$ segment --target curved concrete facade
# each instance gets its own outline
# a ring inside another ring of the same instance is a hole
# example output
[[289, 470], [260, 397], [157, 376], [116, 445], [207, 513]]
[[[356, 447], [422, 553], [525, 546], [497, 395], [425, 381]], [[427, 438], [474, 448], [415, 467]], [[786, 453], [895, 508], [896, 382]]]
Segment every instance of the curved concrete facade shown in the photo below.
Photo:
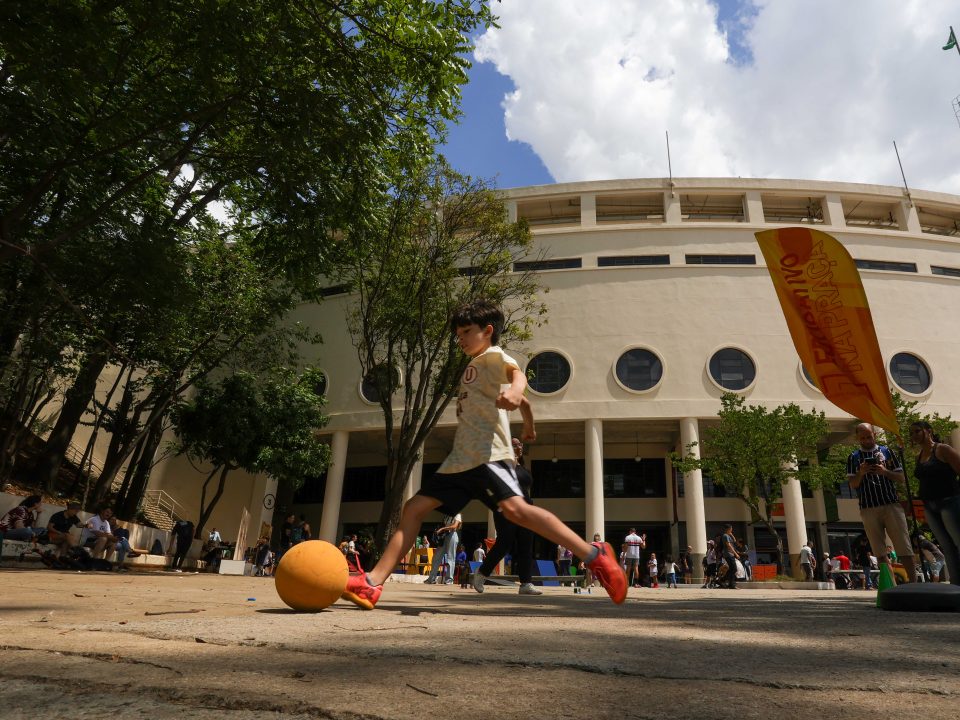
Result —
[[[763, 548], [764, 537], [756, 537], [745, 505], [735, 498], [717, 497], [693, 475], [683, 480], [698, 489], [683, 493], [665, 459], [670, 451], [698, 438], [717, 412], [722, 389], [709, 370], [710, 359], [719, 349], [732, 348], [745, 354], [755, 366], [755, 377], [742, 392], [750, 403], [773, 406], [790, 401], [826, 412], [839, 439], [849, 434], [851, 418], [830, 403], [805, 380], [753, 232], [778, 226], [808, 224], [836, 236], [859, 262], [885, 363], [901, 352], [922, 360], [929, 376], [929, 387], [921, 390], [916, 377], [903, 394], [923, 401], [925, 410], [960, 417], [960, 377], [953, 369], [960, 350], [952, 308], [960, 293], [960, 197], [888, 187], [821, 182], [725, 179], [648, 179], [539, 186], [503, 191], [511, 217], [526, 218], [552, 265], [540, 274], [550, 315], [528, 344], [507, 349], [524, 364], [542, 352], [555, 352], [569, 364], [569, 380], [557, 391], [532, 394], [540, 438], [527, 455], [535, 463], [547, 461], [569, 474], [582, 467], [583, 478], [558, 496], [536, 499], [589, 537], [597, 530], [618, 544], [628, 525], [652, 529], [657, 550], [674, 554], [688, 542], [700, 554], [721, 521], [735, 521], [738, 533]], [[335, 296], [320, 305], [300, 308], [301, 317], [323, 332], [325, 342], [316, 361], [328, 374], [329, 433], [335, 433], [344, 460], [334, 473], [383, 465], [380, 409], [360, 397], [360, 370], [344, 324], [345, 296]], [[835, 514], [819, 493], [796, 502], [792, 490], [785, 501], [783, 538], [813, 538], [823, 551], [855, 530], [859, 519], [854, 500], [840, 499]], [[347, 528], [376, 521], [379, 503], [372, 501], [341, 502], [334, 476], [323, 499], [323, 530], [330, 540]], [[653, 387], [635, 392], [617, 376], [617, 359], [636, 348], [661, 361], [662, 375]], [[625, 496], [617, 481], [638, 487], [629, 466], [614, 461], [647, 460], [644, 472], [663, 472], [664, 482], [638, 497]], [[449, 446], [455, 421], [451, 410], [428, 442], [424, 463], [439, 463]], [[315, 530], [320, 526], [321, 504], [280, 498], [280, 505], [308, 515]], [[465, 513], [466, 524], [486, 525], [486, 510], [474, 502]]]

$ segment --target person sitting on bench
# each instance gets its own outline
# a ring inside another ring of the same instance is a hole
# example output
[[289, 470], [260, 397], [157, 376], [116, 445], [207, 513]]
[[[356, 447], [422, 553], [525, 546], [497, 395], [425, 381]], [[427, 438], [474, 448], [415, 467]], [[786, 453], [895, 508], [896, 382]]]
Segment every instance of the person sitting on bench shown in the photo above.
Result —
[[31, 495], [26, 498], [17, 506], [8, 511], [0, 520], [0, 535], [3, 539], [37, 543], [37, 536], [45, 533], [45, 529], [36, 526], [42, 503], [41, 495]]
[[77, 516], [80, 509], [80, 504], [76, 502], [70, 502], [65, 509], [54, 514], [50, 519], [47, 526], [48, 543], [57, 546], [56, 556], [60, 558], [65, 556], [71, 547], [75, 545], [77, 541], [71, 533], [72, 528], [82, 526], [81, 520]]
[[131, 550], [127, 537], [121, 537], [113, 533], [109, 522], [113, 515], [112, 507], [104, 507], [87, 521], [81, 540], [84, 547], [90, 548], [93, 557], [101, 556], [106, 560], [111, 552], [117, 551], [116, 571], [123, 571], [127, 569], [122, 566], [127, 556], [136, 557], [140, 554]]

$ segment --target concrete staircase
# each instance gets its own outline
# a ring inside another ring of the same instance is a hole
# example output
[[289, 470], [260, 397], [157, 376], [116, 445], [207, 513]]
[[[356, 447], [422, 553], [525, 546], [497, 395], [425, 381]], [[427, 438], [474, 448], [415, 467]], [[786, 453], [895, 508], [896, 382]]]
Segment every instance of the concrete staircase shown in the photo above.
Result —
[[161, 490], [147, 490], [142, 501], [141, 510], [144, 516], [151, 524], [160, 529], [168, 531], [172, 530], [176, 521], [183, 517], [183, 507], [167, 493]]
[[159, 529], [170, 531], [173, 529], [176, 520], [168, 513], [155, 506], [145, 506], [142, 507], [143, 516], [154, 526]]

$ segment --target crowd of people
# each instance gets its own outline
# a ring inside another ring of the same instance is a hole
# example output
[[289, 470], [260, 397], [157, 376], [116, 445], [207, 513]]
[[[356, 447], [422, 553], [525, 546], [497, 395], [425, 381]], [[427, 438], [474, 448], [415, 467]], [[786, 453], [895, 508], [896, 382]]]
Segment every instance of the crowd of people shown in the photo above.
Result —
[[[100, 507], [85, 523], [79, 519], [80, 503], [69, 502], [65, 508], [52, 514], [45, 524], [40, 521], [43, 503], [41, 495], [29, 495], [0, 518], [0, 542], [11, 540], [31, 543], [31, 549], [46, 566], [65, 569], [128, 571], [124, 560], [137, 557], [143, 552], [132, 549], [129, 539], [129, 531], [113, 518], [112, 507]], [[116, 560], [112, 563], [107, 559], [114, 553]]]

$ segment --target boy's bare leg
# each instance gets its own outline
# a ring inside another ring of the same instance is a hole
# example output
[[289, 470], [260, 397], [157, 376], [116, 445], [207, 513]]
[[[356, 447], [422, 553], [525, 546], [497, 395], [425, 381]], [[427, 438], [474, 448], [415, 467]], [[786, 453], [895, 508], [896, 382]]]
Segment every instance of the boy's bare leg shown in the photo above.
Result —
[[586, 558], [591, 552], [592, 546], [576, 534], [564, 523], [552, 513], [540, 507], [529, 504], [521, 497], [515, 496], [499, 502], [499, 506], [507, 520], [515, 524], [526, 528], [558, 545], [568, 548], [579, 558]]
[[387, 579], [400, 560], [412, 547], [419, 532], [424, 518], [432, 511], [439, 507], [441, 503], [436, 499], [420, 495], [414, 495], [404, 506], [398, 528], [390, 539], [380, 559], [374, 569], [367, 573], [367, 580], [372, 585], [380, 585]]
[[616, 604], [624, 603], [627, 593], [627, 583], [625, 575], [608, 543], [589, 544], [578, 536], [556, 516], [540, 507], [528, 504], [522, 497], [515, 496], [500, 502], [499, 507], [509, 521], [526, 528], [557, 544], [568, 548], [577, 556], [583, 559]]

